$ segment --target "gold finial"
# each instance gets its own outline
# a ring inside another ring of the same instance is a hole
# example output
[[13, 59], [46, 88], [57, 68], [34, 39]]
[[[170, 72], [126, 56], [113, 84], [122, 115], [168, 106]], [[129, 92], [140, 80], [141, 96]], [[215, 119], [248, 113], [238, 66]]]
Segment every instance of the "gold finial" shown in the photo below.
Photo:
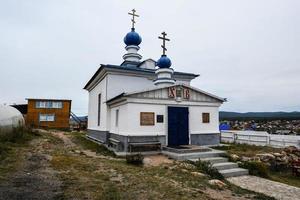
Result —
[[136, 23], [135, 18], [135, 17], [139, 17], [140, 16], [136, 14], [135, 15], [136, 11], [135, 9], [132, 9], [132, 13], [128, 12], [130, 13], [127, 14], [132, 15], [132, 20], [131, 18], [132, 23], [132, 27], [134, 30], [134, 24]]
[[166, 35], [168, 35], [164, 32], [160, 33], [164, 36], [161, 37], [160, 35], [158, 38], [163, 40], [163, 45], [161, 45], [161, 46], [163, 50], [163, 55], [165, 55], [165, 53], [167, 50], [166, 46], [165, 45], [165, 41], [170, 41], [170, 39], [166, 38]]

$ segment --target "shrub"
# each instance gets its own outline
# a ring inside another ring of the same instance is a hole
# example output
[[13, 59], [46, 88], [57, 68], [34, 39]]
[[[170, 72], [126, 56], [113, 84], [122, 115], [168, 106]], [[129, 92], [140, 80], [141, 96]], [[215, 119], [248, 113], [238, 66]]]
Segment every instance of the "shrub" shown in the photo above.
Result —
[[194, 162], [191, 163], [194, 164], [196, 166], [197, 170], [203, 173], [208, 174], [211, 178], [216, 179], [224, 180], [224, 176], [220, 173], [219, 172], [216, 168], [214, 168], [210, 162], [202, 161], [199, 159], [198, 161]]
[[241, 162], [239, 165], [240, 167], [245, 168], [249, 170], [249, 174], [252, 175], [258, 176], [260, 177], [267, 178], [269, 177], [268, 168], [265, 164], [261, 162], [251, 161], [247, 161], [245, 162]]
[[129, 164], [138, 165], [142, 165], [143, 163], [144, 156], [140, 153], [136, 154], [130, 154], [126, 155], [126, 162]]

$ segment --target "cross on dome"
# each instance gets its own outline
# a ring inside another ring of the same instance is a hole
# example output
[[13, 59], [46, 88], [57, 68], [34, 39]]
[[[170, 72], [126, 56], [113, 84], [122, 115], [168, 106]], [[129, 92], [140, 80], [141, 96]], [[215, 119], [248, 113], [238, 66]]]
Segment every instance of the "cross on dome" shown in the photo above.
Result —
[[165, 43], [165, 41], [170, 41], [170, 39], [166, 38], [167, 33], [163, 32], [160, 34], [162, 34], [162, 38], [161, 36], [157, 37], [163, 41], [163, 45], [161, 45], [161, 46], [163, 50], [163, 55], [167, 55], [165, 53], [167, 50]]
[[132, 20], [131, 18], [132, 23], [132, 27], [134, 30], [134, 24], [136, 23], [135, 18], [135, 17], [139, 17], [140, 16], [136, 14], [135, 15], [136, 11], [135, 9], [132, 9], [132, 13], [128, 12], [130, 13], [127, 14], [132, 15]]

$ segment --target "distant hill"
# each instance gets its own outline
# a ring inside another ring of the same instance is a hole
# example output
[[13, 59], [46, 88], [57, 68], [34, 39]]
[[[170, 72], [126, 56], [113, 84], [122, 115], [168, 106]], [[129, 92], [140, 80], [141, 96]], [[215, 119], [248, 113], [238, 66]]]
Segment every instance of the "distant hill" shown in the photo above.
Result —
[[300, 112], [257, 112], [250, 112], [244, 113], [232, 112], [220, 111], [220, 120], [268, 120], [283, 119], [287, 119], [292, 120], [299, 119], [300, 121]]

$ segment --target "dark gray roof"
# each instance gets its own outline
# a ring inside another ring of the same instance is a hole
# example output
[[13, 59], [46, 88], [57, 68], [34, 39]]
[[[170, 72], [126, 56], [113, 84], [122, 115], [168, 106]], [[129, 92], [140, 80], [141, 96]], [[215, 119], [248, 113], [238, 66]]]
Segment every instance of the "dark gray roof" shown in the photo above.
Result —
[[[113, 69], [122, 70], [125, 72], [139, 72], [153, 74], [151, 75], [155, 74], [155, 69], [150, 69], [140, 68], [138, 64], [137, 66], [137, 63], [124, 62], [120, 65], [113, 65], [109, 64], [105, 65], [101, 65], [100, 67], [92, 77], [87, 83], [84, 87], [83, 89], [87, 89], [87, 88], [90, 84], [97, 76], [102, 70], [107, 69]], [[188, 76], [194, 78], [199, 76], [198, 74], [188, 73], [175, 71], [174, 73], [175, 77], [176, 75], [181, 76]]]

